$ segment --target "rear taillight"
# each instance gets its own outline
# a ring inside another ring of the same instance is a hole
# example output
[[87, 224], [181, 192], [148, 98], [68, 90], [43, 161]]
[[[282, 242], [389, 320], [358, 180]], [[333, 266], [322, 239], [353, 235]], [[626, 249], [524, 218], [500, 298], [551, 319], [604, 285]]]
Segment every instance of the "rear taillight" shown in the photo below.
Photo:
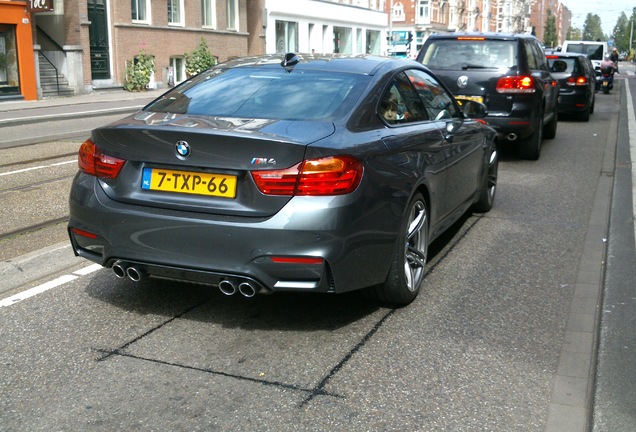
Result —
[[252, 171], [251, 174], [259, 190], [263, 193], [269, 195], [282, 195], [291, 196], [295, 195], [314, 196], [339, 195], [350, 193], [356, 189], [360, 182], [363, 172], [363, 166], [361, 162], [350, 156], [335, 156], [323, 158], [306, 160], [290, 168], [280, 170]]
[[89, 139], [84, 142], [79, 149], [78, 160], [79, 169], [84, 173], [102, 178], [113, 179], [117, 177], [125, 162], [125, 160], [103, 154], [97, 147], [93, 141]]
[[498, 80], [496, 87], [497, 93], [533, 93], [536, 91], [534, 82], [534, 78], [530, 76], [511, 76], [507, 77], [503, 77]]
[[567, 85], [572, 86], [584, 86], [588, 84], [588, 81], [586, 77], [581, 76], [579, 77], [569, 77], [567, 81]]

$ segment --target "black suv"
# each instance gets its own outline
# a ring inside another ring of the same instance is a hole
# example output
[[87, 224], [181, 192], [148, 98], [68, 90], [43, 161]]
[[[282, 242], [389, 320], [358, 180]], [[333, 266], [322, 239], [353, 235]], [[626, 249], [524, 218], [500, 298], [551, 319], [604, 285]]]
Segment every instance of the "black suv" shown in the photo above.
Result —
[[557, 101], [559, 90], [558, 82], [551, 76], [545, 54], [538, 40], [534, 36], [522, 34], [485, 33], [450, 33], [431, 35], [426, 41], [416, 59], [433, 71], [453, 93], [460, 105], [464, 100], [476, 100], [487, 105], [488, 114], [485, 120], [496, 130], [501, 138], [518, 145], [519, 155], [524, 158], [535, 160], [539, 158], [542, 138], [553, 139], [556, 134], [558, 114]]

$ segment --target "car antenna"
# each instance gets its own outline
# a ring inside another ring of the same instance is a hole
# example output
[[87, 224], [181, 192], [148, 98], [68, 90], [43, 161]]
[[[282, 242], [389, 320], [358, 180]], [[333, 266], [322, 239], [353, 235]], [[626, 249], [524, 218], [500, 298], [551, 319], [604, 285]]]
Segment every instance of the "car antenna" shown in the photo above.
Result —
[[293, 53], [287, 53], [284, 58], [281, 62], [281, 66], [289, 73], [290, 72], [294, 69], [295, 65], [299, 63], [300, 62], [300, 58], [297, 54]]

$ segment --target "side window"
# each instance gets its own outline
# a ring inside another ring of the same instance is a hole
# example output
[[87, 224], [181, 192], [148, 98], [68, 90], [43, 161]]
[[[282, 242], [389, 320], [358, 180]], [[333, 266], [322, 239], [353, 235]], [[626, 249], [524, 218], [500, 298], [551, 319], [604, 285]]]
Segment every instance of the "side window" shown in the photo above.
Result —
[[534, 70], [535, 70], [539, 69], [539, 65], [538, 65], [532, 43], [529, 41], [524, 41], [524, 50], [525, 48], [528, 64], [529, 69]]
[[535, 54], [537, 66], [538, 69], [545, 70], [549, 70], [547, 63], [547, 60], [544, 52], [540, 45], [535, 41], [534, 40], [531, 44], [533, 50]]
[[409, 80], [415, 89], [424, 106], [428, 118], [436, 120], [445, 118], [460, 117], [460, 114], [452, 100], [452, 96], [447, 93], [437, 80], [427, 73], [420, 70], [412, 69], [405, 72]]
[[399, 73], [393, 79], [381, 99], [378, 109], [379, 114], [388, 124], [399, 124], [423, 121], [428, 119], [426, 111], [417, 93], [404, 73]]

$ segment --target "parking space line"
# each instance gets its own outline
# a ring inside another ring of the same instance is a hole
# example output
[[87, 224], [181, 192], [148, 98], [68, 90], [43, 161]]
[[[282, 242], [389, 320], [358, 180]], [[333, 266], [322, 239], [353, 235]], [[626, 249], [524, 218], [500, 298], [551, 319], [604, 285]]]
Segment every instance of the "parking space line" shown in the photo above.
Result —
[[76, 271], [71, 274], [61, 276], [57, 278], [9, 297], [0, 301], [0, 308], [10, 306], [34, 296], [65, 284], [78, 278], [87, 275], [103, 268], [100, 264], [93, 264]]

